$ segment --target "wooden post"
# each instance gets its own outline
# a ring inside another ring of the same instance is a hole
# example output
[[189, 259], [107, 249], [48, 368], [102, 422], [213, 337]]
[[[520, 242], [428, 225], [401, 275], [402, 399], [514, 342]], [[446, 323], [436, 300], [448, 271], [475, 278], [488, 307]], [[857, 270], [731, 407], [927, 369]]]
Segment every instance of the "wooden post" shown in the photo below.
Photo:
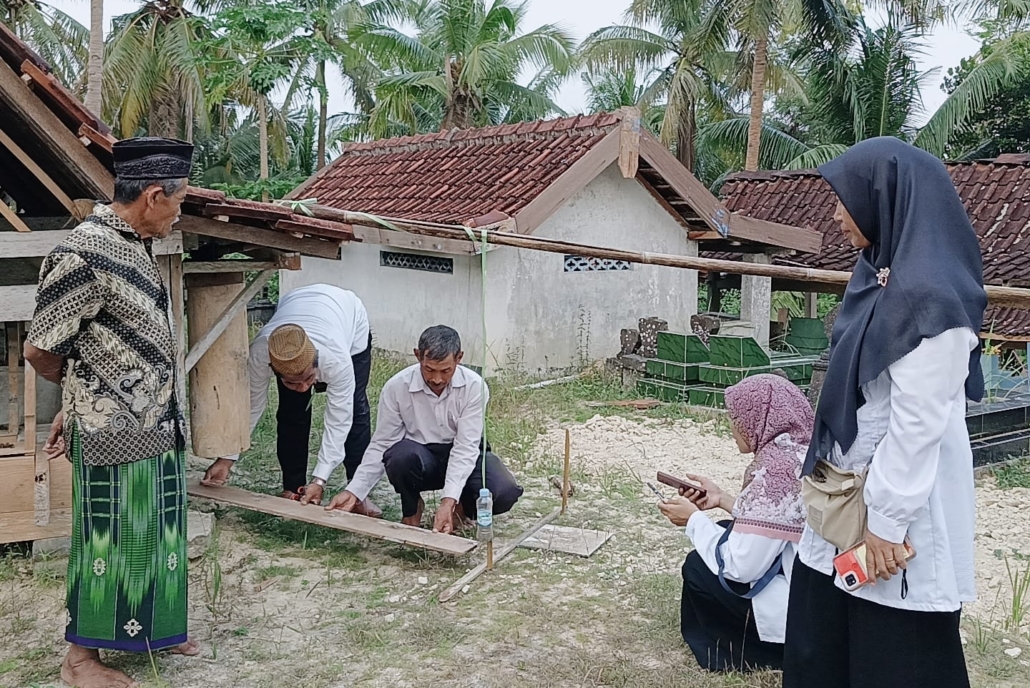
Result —
[[486, 570], [492, 570], [494, 567], [494, 553], [493, 540], [491, 539], [487, 544]]
[[6, 342], [8, 365], [8, 388], [9, 392], [8, 409], [8, 425], [7, 435], [12, 438], [11, 443], [17, 444], [19, 435], [21, 411], [20, 394], [21, 381], [19, 376], [20, 366], [19, 362], [20, 348], [20, 323], [6, 323]]
[[[217, 458], [239, 453], [250, 447], [250, 402], [247, 370], [248, 350], [248, 332], [246, 312], [243, 308], [190, 372], [190, 404], [193, 453], [202, 458]], [[222, 274], [195, 274], [186, 276], [187, 296], [188, 338], [192, 348], [206, 335], [226, 308], [245, 290], [243, 274]]]
[[818, 294], [810, 292], [804, 294], [805, 308], [805, 317], [807, 318], [814, 319], [818, 317]]
[[567, 508], [567, 504], [570, 486], [571, 458], [571, 444], [570, 431], [566, 428], [565, 433], [564, 467], [562, 489], [562, 504], [560, 512], [563, 516]]

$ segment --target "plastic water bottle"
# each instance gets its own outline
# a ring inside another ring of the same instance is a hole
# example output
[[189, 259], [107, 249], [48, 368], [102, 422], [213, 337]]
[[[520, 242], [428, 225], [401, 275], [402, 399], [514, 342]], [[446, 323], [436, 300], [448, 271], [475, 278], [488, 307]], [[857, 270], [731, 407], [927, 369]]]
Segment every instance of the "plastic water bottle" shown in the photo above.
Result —
[[479, 541], [486, 543], [492, 540], [492, 515], [493, 507], [491, 492], [485, 487], [480, 490], [479, 497], [476, 502], [477, 510], [477, 536]]

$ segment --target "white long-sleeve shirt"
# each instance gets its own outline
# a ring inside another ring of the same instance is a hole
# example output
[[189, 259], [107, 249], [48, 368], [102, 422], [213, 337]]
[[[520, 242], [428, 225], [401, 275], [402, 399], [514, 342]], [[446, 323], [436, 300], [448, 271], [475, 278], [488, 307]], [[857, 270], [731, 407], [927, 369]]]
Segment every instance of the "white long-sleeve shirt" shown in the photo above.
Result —
[[[724, 576], [729, 580], [754, 585], [779, 559], [784, 570], [751, 600], [757, 630], [761, 639], [767, 642], [784, 643], [790, 581], [795, 553], [794, 543], [757, 534], [732, 531], [722, 547], [724, 562]], [[717, 575], [719, 570], [715, 552], [717, 544], [725, 530], [702, 512], [695, 512], [687, 522], [686, 534], [709, 569]]]
[[383, 453], [404, 438], [422, 444], [453, 444], [448, 463], [442, 497], [458, 500], [468, 479], [481, 455], [480, 442], [483, 436], [484, 408], [489, 398], [489, 391], [483, 378], [468, 368], [458, 366], [448, 387], [438, 397], [425, 382], [418, 363], [396, 374], [384, 385], [380, 398], [375, 431], [361, 464], [347, 487], [348, 491], [363, 500], [384, 474]]
[[[855, 590], [854, 595], [879, 604], [899, 609], [951, 612], [976, 598], [974, 568], [975, 497], [971, 451], [965, 418], [966, 404], [964, 386], [968, 373], [969, 354], [977, 344], [976, 334], [968, 328], [957, 328], [921, 342], [917, 348], [885, 370], [878, 378], [862, 387], [865, 404], [858, 409], [858, 435], [851, 449], [842, 456], [838, 448], [831, 457], [834, 465], [858, 472], [871, 462], [864, 493], [868, 511], [868, 527], [874, 535], [892, 542], [901, 542], [907, 534], [917, 555], [908, 563], [908, 595], [902, 599], [902, 575]], [[836, 548], [806, 527], [798, 549], [801, 561], [807, 566], [830, 576]]]
[[[317, 382], [326, 383], [327, 401], [324, 418], [324, 434], [313, 476], [326, 480], [344, 459], [344, 446], [353, 422], [355, 378], [351, 357], [366, 350], [368, 346], [369, 326], [366, 308], [354, 293], [331, 285], [317, 284], [296, 289], [281, 297], [275, 315], [251, 343], [248, 364], [251, 405], [251, 432], [255, 428], [267, 406], [269, 386], [275, 374], [269, 366], [268, 337], [280, 325], [293, 324], [302, 327], [318, 352]], [[239, 455], [226, 457], [237, 461]]]

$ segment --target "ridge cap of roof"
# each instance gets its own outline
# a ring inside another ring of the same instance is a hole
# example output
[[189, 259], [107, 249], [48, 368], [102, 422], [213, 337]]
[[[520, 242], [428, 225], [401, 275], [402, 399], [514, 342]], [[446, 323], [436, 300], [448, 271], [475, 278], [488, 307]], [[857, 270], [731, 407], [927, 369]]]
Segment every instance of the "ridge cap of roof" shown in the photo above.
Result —
[[351, 155], [382, 155], [399, 152], [407, 152], [459, 145], [491, 139], [502, 141], [521, 140], [525, 141], [557, 138], [564, 135], [580, 137], [588, 137], [609, 132], [619, 125], [621, 118], [619, 113], [603, 113], [595, 115], [583, 115], [526, 122], [465, 129], [453, 128], [436, 133], [396, 137], [348, 144], [340, 157]]

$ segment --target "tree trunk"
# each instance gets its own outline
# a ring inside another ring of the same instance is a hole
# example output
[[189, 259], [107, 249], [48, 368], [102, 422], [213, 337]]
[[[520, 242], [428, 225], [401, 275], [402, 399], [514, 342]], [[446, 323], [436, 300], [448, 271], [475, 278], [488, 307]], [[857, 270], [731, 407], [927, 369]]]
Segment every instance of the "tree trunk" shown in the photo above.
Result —
[[763, 112], [764, 108], [764, 95], [768, 58], [768, 35], [760, 37], [756, 40], [752, 81], [747, 151], [745, 167], [745, 171], [757, 171], [759, 167], [759, 158]]
[[102, 69], [104, 49], [103, 24], [103, 0], [91, 0], [91, 7], [89, 45], [87, 73], [87, 86], [84, 103], [87, 109], [102, 120]]
[[[260, 162], [260, 179], [264, 184], [269, 178], [269, 148], [266, 98], [263, 94], [259, 94], [257, 101], [257, 112], [259, 128]], [[269, 195], [266, 187], [262, 193], [262, 201], [269, 202]]]
[[696, 114], [693, 102], [684, 105], [684, 110], [677, 124], [676, 142], [677, 158], [689, 171], [693, 173], [696, 153], [695, 139], [696, 135]]
[[[169, 138], [179, 138], [179, 110], [175, 95], [162, 85], [153, 96], [148, 121], [147, 134], [151, 136]], [[135, 135], [135, 132], [122, 132], [122, 136], [129, 137]]]
[[326, 146], [328, 110], [328, 97], [326, 79], [326, 64], [324, 60], [320, 60], [317, 64], [316, 69], [316, 80], [319, 91], [319, 112], [317, 142], [317, 169], [322, 169], [326, 164]]

